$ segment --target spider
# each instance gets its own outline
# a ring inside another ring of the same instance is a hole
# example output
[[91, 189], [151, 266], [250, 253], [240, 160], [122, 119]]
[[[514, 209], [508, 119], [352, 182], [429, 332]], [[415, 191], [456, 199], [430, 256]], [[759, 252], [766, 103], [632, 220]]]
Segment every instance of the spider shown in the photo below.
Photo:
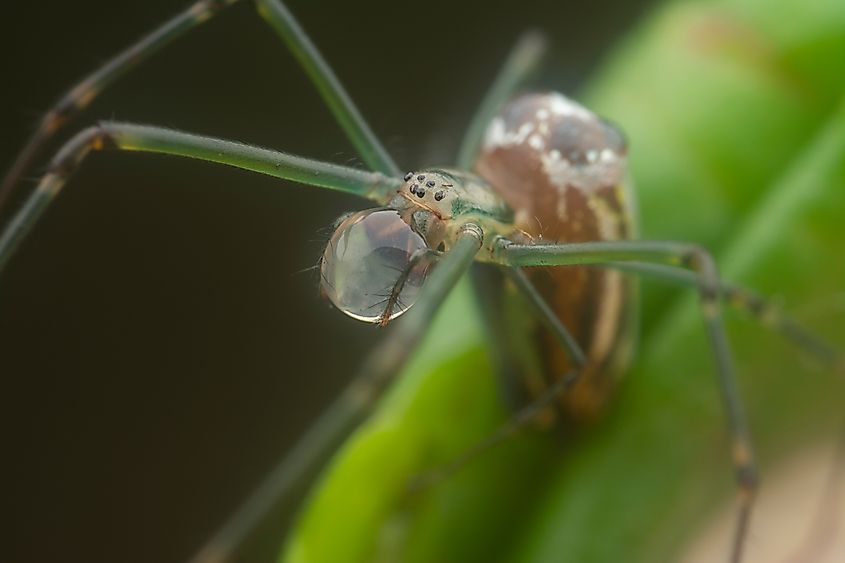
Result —
[[[419, 170], [414, 172], [410, 177], [409, 180], [423, 176], [429, 178], [425, 180], [419, 180], [424, 182], [435, 181], [437, 186], [443, 185], [448, 183], [453, 184], [448, 187], [454, 187], [454, 183], [451, 177], [447, 177], [441, 176], [439, 172], [427, 170]], [[415, 184], [412, 183], [405, 186], [407, 192], [405, 192], [405, 199], [411, 199], [406, 196], [416, 197], [421, 200], [426, 196], [418, 195], [419, 189], [419, 184], [415, 190], [414, 188]], [[425, 194], [430, 198], [435, 196], [437, 192], [432, 193]], [[436, 205], [436, 203], [429, 202], [429, 205]], [[433, 271], [438, 272], [437, 267]], [[440, 210], [440, 215], [442, 215], [442, 210]], [[401, 294], [396, 294], [400, 297], [401, 297]], [[383, 320], [387, 320], [386, 316]], [[389, 307], [384, 310], [389, 310]], [[436, 179], [431, 180], [432, 177]], [[447, 220], [450, 217], [446, 217]]]

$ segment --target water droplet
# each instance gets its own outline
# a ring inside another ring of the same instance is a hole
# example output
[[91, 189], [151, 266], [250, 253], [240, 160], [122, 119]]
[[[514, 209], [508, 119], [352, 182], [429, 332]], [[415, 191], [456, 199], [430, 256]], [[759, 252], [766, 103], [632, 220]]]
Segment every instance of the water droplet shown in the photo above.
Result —
[[[404, 221], [398, 211], [391, 209], [376, 209], [355, 213], [347, 218], [340, 224], [331, 238], [322, 258], [321, 267], [321, 281], [324, 292], [336, 307], [351, 317], [368, 322], [379, 322], [389, 306], [388, 319], [396, 318], [412, 306], [432, 264], [432, 257], [423, 254], [428, 249], [425, 240]], [[408, 275], [397, 296], [395, 290], [402, 276], [408, 270]], [[414, 255], [423, 256], [416, 261], [411, 259]]]

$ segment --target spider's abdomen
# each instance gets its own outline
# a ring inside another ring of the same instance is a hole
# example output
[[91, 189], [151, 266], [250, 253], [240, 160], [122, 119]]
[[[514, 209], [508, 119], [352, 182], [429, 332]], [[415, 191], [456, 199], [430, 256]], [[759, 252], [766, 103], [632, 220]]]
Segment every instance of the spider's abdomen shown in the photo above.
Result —
[[[508, 103], [489, 126], [475, 170], [494, 187], [514, 211], [516, 226], [539, 242], [578, 242], [627, 239], [635, 235], [633, 203], [625, 181], [626, 146], [624, 138], [615, 128], [585, 108], [557, 93], [522, 95]], [[532, 281], [582, 347], [589, 362], [577, 385], [563, 400], [565, 411], [578, 418], [589, 417], [602, 405], [628, 355], [632, 310], [632, 282], [618, 272], [584, 267], [528, 268]], [[536, 323], [532, 323], [531, 338], [539, 349], [546, 378], [563, 376], [571, 367], [567, 355], [555, 338]], [[539, 392], [538, 377], [533, 377], [532, 392]]]

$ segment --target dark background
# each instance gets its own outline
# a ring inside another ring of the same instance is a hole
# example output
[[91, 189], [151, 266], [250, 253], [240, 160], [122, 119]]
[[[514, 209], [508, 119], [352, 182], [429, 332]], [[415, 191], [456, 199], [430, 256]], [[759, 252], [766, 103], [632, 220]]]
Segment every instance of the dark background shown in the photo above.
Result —
[[[3, 527], [1, 561], [184, 561], [238, 504], [342, 386], [356, 362], [379, 337], [379, 331], [332, 311], [319, 299], [315, 272], [301, 272], [316, 263], [336, 215], [367, 204], [352, 198], [206, 164], [158, 156], [109, 153], [88, 160], [0, 278], [0, 372], [2, 376], [3, 511], [12, 524]], [[289, 2], [401, 167], [448, 163], [473, 110], [519, 32], [536, 26], [551, 35], [552, 49], [539, 84], [572, 93], [615, 39], [635, 22], [643, 2], [452, 2]], [[101, 117], [156, 124], [254, 143], [334, 162], [361, 165], [358, 158], [285, 48], [247, 3], [231, 9], [163, 51], [107, 91], [61, 137]], [[109, 56], [184, 7], [188, 2], [82, 0], [74, 2], [14, 2], [4, 7], [0, 51], [3, 108], [0, 167], [5, 170], [44, 109], [67, 88]], [[251, 560], [275, 557], [283, 534], [277, 529], [251, 545]]]

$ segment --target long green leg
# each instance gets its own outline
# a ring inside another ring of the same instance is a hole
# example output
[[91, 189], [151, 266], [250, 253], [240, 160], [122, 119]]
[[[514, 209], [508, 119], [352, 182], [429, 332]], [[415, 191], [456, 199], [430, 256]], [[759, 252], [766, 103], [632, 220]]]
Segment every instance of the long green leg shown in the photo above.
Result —
[[309, 185], [348, 192], [385, 205], [401, 183], [401, 179], [391, 178], [376, 172], [368, 172], [224, 140], [174, 131], [165, 128], [118, 123], [102, 123], [81, 132], [62, 147], [51, 162], [48, 171], [18, 213], [0, 235], [0, 271], [4, 267], [16, 248], [86, 156], [92, 152], [109, 149], [160, 153], [203, 160], [227, 165]]
[[278, 0], [255, 0], [259, 14], [267, 21], [284, 41], [303, 67], [351, 141], [369, 168], [393, 176], [401, 176], [400, 170], [372, 131], [330, 67], [287, 8]]
[[[172, 41], [209, 19], [223, 9], [241, 0], [200, 0], [114, 57], [74, 86], [58, 100], [42, 119], [40, 124], [12, 165], [0, 186], [0, 209], [25, 171], [30, 168], [49, 139], [77, 114], [91, 103], [105, 88]], [[328, 65], [284, 5], [278, 0], [253, 0], [260, 14], [285, 41], [318, 89], [353, 144], [371, 169], [397, 177], [401, 175], [400, 171], [373, 133]]]
[[697, 276], [701, 308], [716, 363], [718, 379], [732, 439], [732, 459], [739, 491], [739, 514], [729, 560], [733, 563], [741, 561], [743, 547], [748, 528], [753, 500], [757, 485], [757, 471], [743, 407], [737, 387], [728, 343], [721, 318], [719, 293], [720, 283], [715, 263], [707, 251], [696, 245], [676, 242], [624, 241], [560, 244], [523, 245], [500, 239], [493, 252], [493, 259], [503, 265], [516, 267], [537, 266], [596, 265], [625, 261], [665, 264], [691, 268]]
[[212, 536], [192, 559], [190, 563], [217, 563], [229, 560], [236, 549], [250, 533], [275, 506], [295, 504], [307, 483], [320, 470], [336, 447], [366, 418], [417, 346], [435, 314], [451, 290], [469, 267], [481, 245], [482, 238], [479, 229], [473, 225], [466, 225], [452, 250], [443, 256], [421, 290], [415, 305], [396, 326], [386, 341], [370, 354], [353, 381], [311, 429], [301, 439], [289, 454], [273, 469], [265, 480], [216, 533]]
[[[828, 369], [845, 377], [845, 355], [838, 349], [816, 335], [787, 315], [775, 304], [749, 289], [735, 285], [721, 282], [719, 286], [719, 294], [725, 304], [748, 314], [764, 327], [779, 333]], [[654, 278], [671, 283], [687, 287], [701, 288], [701, 282], [698, 276], [693, 272], [675, 267], [659, 264], [637, 263], [620, 263], [608, 264], [612, 268]]]
[[42, 118], [37, 128], [15, 160], [0, 186], [0, 209], [22, 176], [33, 164], [50, 138], [75, 116], [84, 109], [109, 85], [161, 49], [196, 26], [208, 20], [224, 8], [234, 4], [241, 0], [200, 0], [109, 60], [70, 89], [50, 108]]
[[513, 48], [496, 78], [473, 117], [460, 147], [457, 159], [457, 167], [464, 170], [471, 170], [477, 155], [481, 141], [490, 122], [504, 104], [524, 83], [529, 75], [533, 73], [538, 67], [546, 48], [546, 40], [542, 33], [535, 31], [524, 33]]

